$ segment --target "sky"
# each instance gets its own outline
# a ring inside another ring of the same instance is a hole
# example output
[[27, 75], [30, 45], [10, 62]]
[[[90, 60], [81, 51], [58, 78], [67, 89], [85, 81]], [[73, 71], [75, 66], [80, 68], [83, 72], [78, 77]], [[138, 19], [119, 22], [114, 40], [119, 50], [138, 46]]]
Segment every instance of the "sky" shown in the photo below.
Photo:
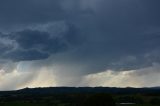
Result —
[[94, 86], [115, 87], [147, 87], [160, 86], [160, 17], [159, 10], [160, 0], [0, 0], [0, 90], [14, 90], [29, 87], [33, 88], [38, 87], [74, 86], [76, 87], [87, 86], [96, 87]]

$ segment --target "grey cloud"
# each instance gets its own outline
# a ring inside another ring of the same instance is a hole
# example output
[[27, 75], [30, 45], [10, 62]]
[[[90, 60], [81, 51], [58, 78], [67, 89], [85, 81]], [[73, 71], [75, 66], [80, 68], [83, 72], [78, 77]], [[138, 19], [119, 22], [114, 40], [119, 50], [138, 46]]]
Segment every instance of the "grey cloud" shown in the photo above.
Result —
[[[61, 29], [56, 29], [59, 30], [58, 33], [54, 33], [48, 32], [50, 31], [46, 29], [41, 31], [41, 29], [37, 29], [36, 27], [32, 29], [30, 28], [14, 32], [1, 36], [1, 43], [3, 44], [0, 49], [2, 50], [1, 54], [1, 58], [3, 59], [7, 59], [13, 61], [19, 61], [32, 60], [36, 60], [45, 59], [52, 55], [56, 53], [67, 51], [69, 49], [75, 49], [72, 47], [77, 46], [79, 46], [77, 45], [83, 41], [78, 38], [80, 38], [77, 34], [76, 28], [74, 28], [74, 26], [67, 24], [67, 31], [66, 29], [64, 33], [63, 30], [61, 34]], [[54, 30], [55, 27], [51, 28], [50, 30]], [[46, 28], [50, 28], [49, 26]], [[16, 46], [16, 47], [14, 46], [15, 44]], [[13, 42], [10, 42], [11, 41]]]
[[[41, 60], [36, 64], [41, 66], [42, 62], [44, 66], [56, 64], [60, 74], [64, 74], [65, 76], [95, 73], [109, 69], [118, 70], [130, 70], [148, 67], [155, 62], [160, 63], [160, 57], [159, 55], [160, 51], [160, 35], [159, 30], [160, 28], [159, 1], [141, 0], [93, 0], [60, 0], [56, 1], [50, 0], [42, 1], [44, 0], [26, 0], [28, 1], [20, 0], [11, 1], [6, 0], [0, 2], [1, 12], [0, 28], [2, 31], [1, 39], [6, 39], [12, 41], [14, 45], [3, 43], [0, 39], [0, 43], [4, 46], [0, 46], [2, 59], [21, 61], [24, 60], [30, 61], [37, 60]], [[3, 33], [4, 28], [7, 33]]]
[[62, 14], [65, 14], [64, 13], [58, 1], [54, 1], [54, 3], [52, 0], [48, 0], [44, 2], [43, 0], [38, 1], [36, 0], [26, 0], [28, 1], [22, 0], [17, 0], [13, 1], [7, 0], [2, 0], [1, 3], [1, 18], [0, 22], [2, 22], [4, 24], [12, 24], [27, 23], [38, 22], [42, 23], [43, 22], [47, 22], [53, 19], [58, 20], [62, 18]]
[[46, 53], [42, 53], [38, 51], [34, 50], [23, 50], [25, 51], [21, 50], [16, 50], [12, 52], [10, 52], [8, 53], [3, 55], [2, 58], [7, 59], [14, 61], [23, 61], [32, 60], [45, 59], [49, 57], [50, 56]]
[[[86, 9], [82, 9], [81, 6], [82, 5], [81, 0], [75, 0], [77, 1], [69, 0], [67, 2], [64, 0], [52, 1], [54, 0], [45, 0], [47, 1], [41, 0], [17, 0], [13, 1], [7, 0], [2, 0], [0, 4], [1, 9], [0, 10], [1, 13], [0, 16], [1, 29], [5, 30], [14, 29], [15, 27], [19, 27], [18, 28], [22, 26], [24, 27], [28, 25], [29, 26], [35, 24], [39, 24], [49, 23], [55, 21], [68, 20], [73, 21], [71, 20], [75, 20], [76, 16], [77, 18], [81, 15], [79, 14], [84, 14], [86, 13]], [[71, 8], [70, 10], [68, 7], [68, 6]]]

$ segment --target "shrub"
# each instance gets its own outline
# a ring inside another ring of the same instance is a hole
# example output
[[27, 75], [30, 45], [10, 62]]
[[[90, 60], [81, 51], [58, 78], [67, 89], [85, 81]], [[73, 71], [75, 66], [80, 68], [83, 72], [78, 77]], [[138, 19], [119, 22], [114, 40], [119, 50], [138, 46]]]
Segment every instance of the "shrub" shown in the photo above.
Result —
[[115, 106], [115, 103], [112, 97], [106, 94], [95, 94], [90, 96], [84, 101], [83, 106]]

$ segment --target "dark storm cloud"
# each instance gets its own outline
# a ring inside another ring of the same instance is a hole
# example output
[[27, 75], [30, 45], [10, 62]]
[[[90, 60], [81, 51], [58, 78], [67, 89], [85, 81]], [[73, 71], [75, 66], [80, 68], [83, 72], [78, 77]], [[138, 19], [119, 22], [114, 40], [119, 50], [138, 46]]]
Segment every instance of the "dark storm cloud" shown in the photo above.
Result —
[[25, 51], [21, 50], [18, 50], [4, 54], [3, 58], [8, 59], [15, 61], [21, 61], [30, 60], [34, 60], [45, 59], [49, 57], [50, 56], [46, 53], [42, 53], [38, 51], [34, 50], [23, 50]]
[[14, 34], [12, 39], [17, 41], [21, 48], [22, 47], [24, 49], [35, 49], [39, 50], [39, 49], [44, 52], [53, 52], [53, 53], [58, 51], [62, 51], [61, 50], [66, 48], [67, 47], [64, 47], [68, 45], [64, 41], [63, 43], [63, 38], [53, 37], [51, 37], [49, 33], [45, 32], [37, 31], [29, 30], [25, 30], [21, 32], [18, 32]]
[[[71, 65], [72, 63], [79, 64], [79, 67], [83, 66], [86, 68], [80, 71], [87, 73], [102, 71], [108, 69], [124, 70], [125, 69], [136, 69], [141, 67], [145, 67], [150, 65], [154, 62], [159, 62], [160, 58], [159, 54], [160, 52], [160, 30], [160, 22], [159, 7], [160, 1], [142, 0], [96, 0], [68, 0], [67, 2], [64, 0], [52, 1], [54, 0], [16, 0], [12, 1], [6, 0], [2, 0], [0, 4], [0, 16], [1, 30], [8, 28], [8, 34], [2, 39], [10, 40], [15, 45], [2, 43], [6, 46], [0, 46], [0, 48], [3, 51], [1, 57], [4, 59], [9, 59], [18, 61], [25, 60], [30, 60], [45, 59], [58, 53], [62, 53], [64, 52], [63, 56], [60, 56], [59, 61], [62, 64], [66, 63]], [[56, 27], [52, 28], [44, 27], [49, 23], [59, 22], [60, 21], [67, 23], [58, 29], [61, 32], [66, 24], [67, 29], [66, 31], [62, 31], [62, 33], [57, 32]], [[21, 30], [9, 32], [10, 29]], [[36, 28], [32, 27], [36, 24], [37, 26]], [[64, 61], [67, 56], [68, 59]], [[13, 49], [9, 49], [10, 46]], [[29, 26], [31, 28], [26, 28]], [[68, 52], [65, 54], [66, 50]]]
[[1, 14], [0, 17], [1, 17], [0, 21], [3, 25], [8, 24], [13, 24], [30, 23], [41, 22], [39, 23], [47, 22], [54, 19], [57, 20], [59, 20], [65, 17], [61, 17], [64, 16], [64, 12], [60, 6], [59, 1], [55, 1], [49, 0], [46, 1], [42, 0], [17, 0], [13, 1], [7, 0], [2, 0], [0, 4], [0, 10]]
[[[0, 48], [2, 52], [1, 53], [1, 58], [15, 61], [34, 60], [46, 59], [47, 58], [53, 54], [66, 51], [66, 50], [71, 48], [80, 43], [79, 38], [81, 37], [76, 36], [75, 33], [75, 28], [71, 28], [70, 30], [70, 26], [69, 24], [68, 29], [64, 34], [64, 35], [57, 36], [56, 34], [52, 35], [51, 33], [43, 31], [38, 30], [34, 30], [28, 29], [17, 32], [13, 32], [6, 35], [1, 36], [1, 44]], [[7, 40], [8, 42], [8, 43], [6, 42]], [[3, 39], [3, 43], [2, 41]]]
[[2, 27], [3, 27], [2, 29], [8, 30], [8, 28], [12, 29], [13, 27], [20, 26], [25, 26], [33, 24], [46, 23], [54, 21], [65, 20], [74, 20], [73, 17], [77, 17], [84, 12], [85, 12], [84, 10], [82, 11], [80, 10], [81, 6], [81, 1], [77, 0], [76, 1], [72, 0], [68, 0], [67, 2], [64, 0], [26, 0], [16, 0], [12, 1], [8, 0], [2, 0], [0, 4], [0, 22]]

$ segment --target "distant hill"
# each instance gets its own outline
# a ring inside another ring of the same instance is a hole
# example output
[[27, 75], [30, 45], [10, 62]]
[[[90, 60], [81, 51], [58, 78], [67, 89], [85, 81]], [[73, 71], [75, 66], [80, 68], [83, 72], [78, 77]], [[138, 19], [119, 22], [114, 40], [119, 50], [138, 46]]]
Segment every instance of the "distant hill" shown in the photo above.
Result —
[[17, 94], [33, 94], [37, 95], [42, 94], [61, 94], [82, 93], [100, 93], [117, 94], [132, 94], [139, 93], [144, 94], [142, 93], [147, 94], [160, 94], [160, 87], [144, 88], [129, 88], [131, 87], [126, 88], [122, 88], [108, 87], [49, 87], [47, 88], [26, 88], [14, 91], [0, 91], [0, 96], [4, 95]]

